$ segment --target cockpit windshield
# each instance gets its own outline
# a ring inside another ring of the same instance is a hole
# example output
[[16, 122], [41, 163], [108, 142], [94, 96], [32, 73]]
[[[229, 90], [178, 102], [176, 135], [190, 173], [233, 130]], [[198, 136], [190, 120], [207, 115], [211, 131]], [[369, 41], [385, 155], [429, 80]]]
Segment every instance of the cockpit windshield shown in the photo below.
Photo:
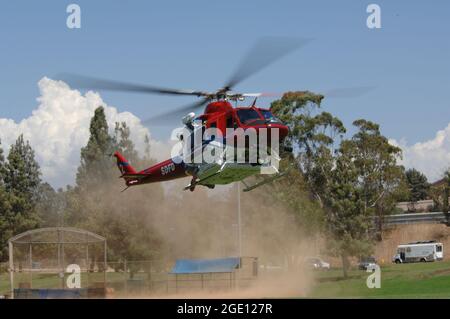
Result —
[[274, 116], [270, 110], [264, 110], [260, 109], [260, 111], [266, 120], [270, 122], [280, 122], [280, 120]]
[[241, 123], [246, 124], [256, 120], [261, 120], [261, 118], [259, 114], [255, 109], [250, 108], [248, 109], [241, 109], [237, 110], [237, 114]]

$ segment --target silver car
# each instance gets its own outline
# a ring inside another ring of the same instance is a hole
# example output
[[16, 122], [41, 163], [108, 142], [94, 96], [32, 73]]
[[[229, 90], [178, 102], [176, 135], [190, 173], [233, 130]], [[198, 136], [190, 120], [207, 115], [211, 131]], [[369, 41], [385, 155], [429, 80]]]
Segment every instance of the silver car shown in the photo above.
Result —
[[329, 270], [330, 268], [330, 263], [328, 263], [317, 257], [313, 257], [315, 258], [307, 258], [306, 261], [307, 264], [310, 268], [320, 270]]

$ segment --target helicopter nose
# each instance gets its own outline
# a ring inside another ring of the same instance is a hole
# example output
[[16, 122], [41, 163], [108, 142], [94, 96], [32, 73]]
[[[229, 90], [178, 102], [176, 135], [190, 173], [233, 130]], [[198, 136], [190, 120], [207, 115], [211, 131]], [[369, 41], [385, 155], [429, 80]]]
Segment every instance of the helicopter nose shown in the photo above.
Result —
[[285, 139], [289, 132], [289, 130], [287, 126], [278, 124], [268, 124], [267, 127], [269, 135], [272, 136], [272, 134], [271, 130], [278, 130], [278, 133], [279, 139], [281, 141]]
[[280, 127], [280, 139], [282, 140], [287, 136], [289, 132], [289, 128], [288, 127], [283, 125], [283, 126]]

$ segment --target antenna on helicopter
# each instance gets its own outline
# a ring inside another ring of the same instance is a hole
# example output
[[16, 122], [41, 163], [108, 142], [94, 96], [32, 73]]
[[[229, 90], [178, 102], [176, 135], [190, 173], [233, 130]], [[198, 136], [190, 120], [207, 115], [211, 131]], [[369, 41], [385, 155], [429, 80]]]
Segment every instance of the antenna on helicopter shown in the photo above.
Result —
[[252, 107], [253, 107], [257, 104], [256, 103], [258, 97], [255, 97], [255, 98], [251, 106]]

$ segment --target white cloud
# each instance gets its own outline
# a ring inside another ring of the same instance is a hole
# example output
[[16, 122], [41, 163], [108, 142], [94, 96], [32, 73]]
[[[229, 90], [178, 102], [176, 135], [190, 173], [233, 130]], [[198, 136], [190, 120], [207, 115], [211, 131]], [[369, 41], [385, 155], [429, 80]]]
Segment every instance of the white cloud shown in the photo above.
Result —
[[410, 168], [414, 167], [425, 174], [431, 182], [435, 181], [442, 178], [444, 171], [450, 168], [450, 122], [446, 128], [437, 132], [434, 138], [427, 141], [417, 143], [409, 146], [405, 140], [398, 141], [390, 140], [391, 143], [400, 147], [403, 151], [403, 159], [401, 162], [405, 167]]
[[[113, 130], [115, 122], [125, 121], [131, 129], [131, 137], [139, 151], [143, 149], [145, 133], [151, 136], [147, 128], [143, 126], [138, 118], [130, 112], [120, 112], [114, 107], [105, 105], [99, 94], [90, 91], [83, 95], [79, 91], [70, 89], [68, 85], [61, 81], [55, 81], [45, 77], [38, 82], [40, 96], [37, 100], [39, 104], [30, 117], [24, 119], [17, 123], [10, 119], [0, 118], [0, 138], [6, 154], [9, 149], [9, 145], [15, 142], [19, 134], [23, 134], [25, 139], [29, 141], [35, 152], [36, 158], [40, 165], [43, 179], [55, 187], [60, 187], [69, 184], [73, 184], [77, 168], [80, 162], [80, 149], [87, 144], [89, 136], [89, 125], [95, 109], [100, 105], [105, 107], [105, 113], [109, 127]], [[161, 143], [151, 139], [152, 154], [159, 159], [170, 156], [170, 152], [166, 143]]]

